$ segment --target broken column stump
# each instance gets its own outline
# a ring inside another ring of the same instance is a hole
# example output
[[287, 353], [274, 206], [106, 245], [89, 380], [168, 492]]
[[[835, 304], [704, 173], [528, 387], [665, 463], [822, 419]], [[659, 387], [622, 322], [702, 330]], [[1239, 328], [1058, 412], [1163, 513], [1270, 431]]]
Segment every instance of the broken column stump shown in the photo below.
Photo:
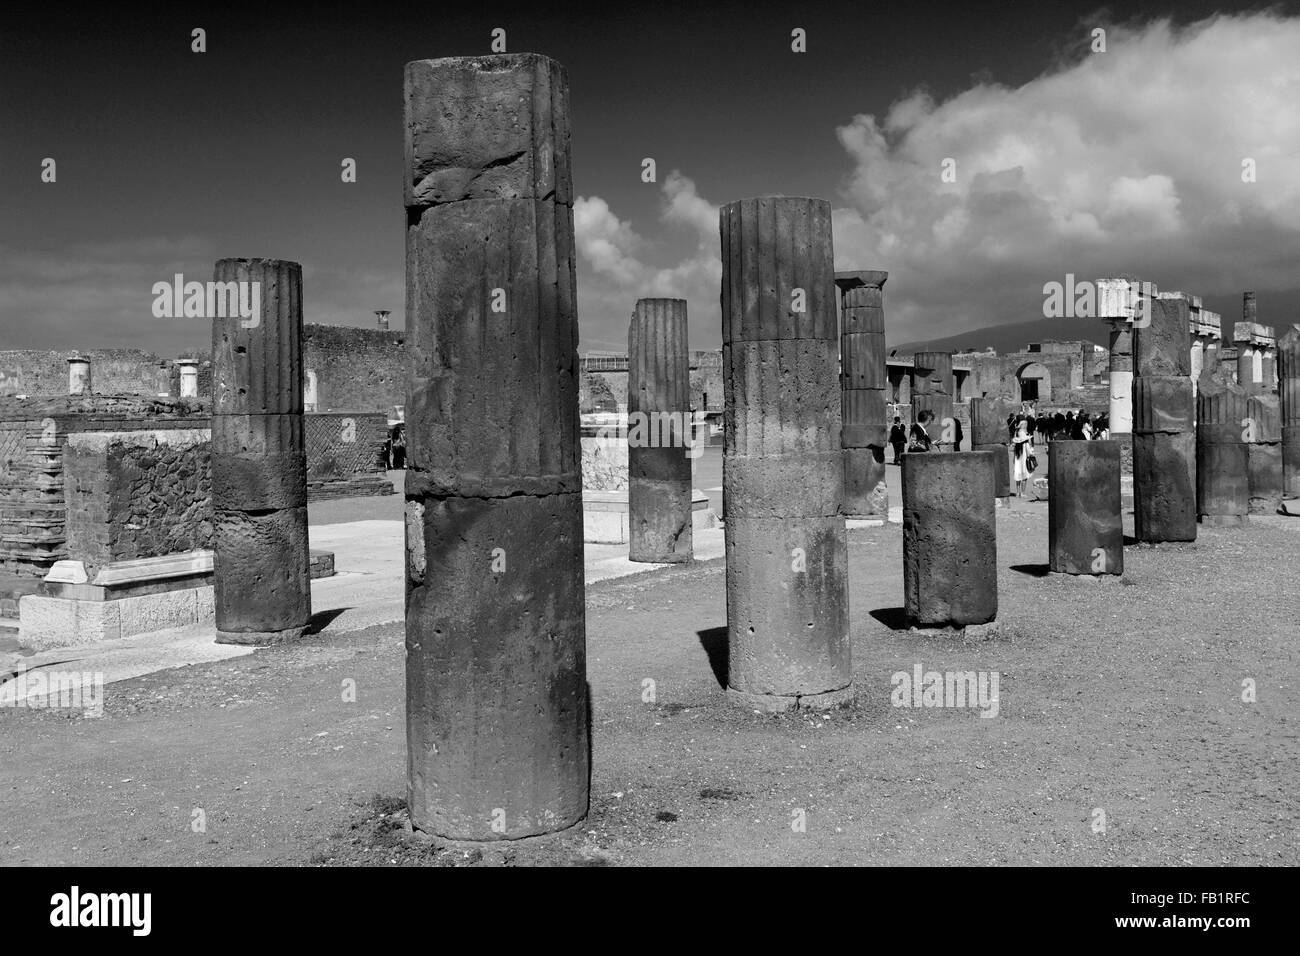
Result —
[[729, 650], [728, 698], [741, 706], [769, 711], [838, 705], [853, 695], [848, 633], [847, 544], [844, 519], [840, 512], [843, 484], [840, 389], [836, 374], [837, 328], [834, 298], [830, 204], [816, 199], [779, 197], [741, 200], [721, 208], [723, 365], [725, 406], [726, 583]]
[[841, 326], [840, 343], [842, 422], [841, 437], [844, 462], [844, 488], [841, 512], [847, 516], [886, 519], [889, 507], [885, 460], [888, 430], [885, 416], [886, 360], [882, 297], [888, 273], [881, 271], [836, 272], [835, 283], [841, 294]]
[[906, 453], [902, 456], [903, 550], [905, 608], [908, 623], [917, 627], [962, 627], [994, 621], [998, 608], [994, 452], [974, 451], [937, 455], [930, 453]]
[[1248, 397], [1246, 388], [1213, 378], [1202, 378], [1196, 399], [1197, 417], [1196, 469], [1198, 518], [1202, 524], [1214, 526], [1234, 526], [1246, 523], [1250, 507], [1249, 471], [1249, 445], [1246, 439], [1253, 436], [1253, 429], [1247, 421]]
[[1133, 351], [1136, 374], [1133, 380], [1133, 453], [1135, 538], [1146, 543], [1195, 541], [1197, 528], [1195, 437], [1193, 418], [1195, 408], [1190, 373], [1189, 304], [1182, 297], [1145, 299], [1148, 315], [1133, 327]]
[[411, 360], [406, 409], [406, 638], [408, 803], [412, 825], [443, 837], [471, 841], [509, 840], [563, 829], [585, 817], [588, 808], [589, 756], [573, 229], [567, 77], [561, 65], [539, 54], [514, 54], [410, 61], [405, 70], [405, 203], [407, 215], [407, 311]]
[[628, 380], [629, 560], [640, 562], [681, 563], [693, 559], [690, 393], [686, 300], [646, 298], [638, 300], [628, 330]]
[[1253, 433], [1246, 437], [1254, 439], [1248, 443], [1249, 473], [1250, 513], [1275, 515], [1281, 505], [1284, 489], [1281, 422], [1278, 395], [1251, 395], [1247, 403], [1247, 420]]
[[307, 511], [306, 460], [303, 429], [302, 280], [299, 263], [273, 259], [219, 259], [214, 268], [215, 283], [248, 283], [248, 303], [260, 302], [260, 308], [251, 316], [212, 317], [213, 385], [211, 471], [214, 518], [214, 586], [216, 642], [238, 644], [269, 644], [302, 636], [311, 618], [310, 569]]
[[1012, 404], [1000, 399], [972, 398], [970, 402], [972, 451], [988, 451], [994, 454], [994, 474], [995, 496], [999, 498], [1009, 497], [1011, 493], [1011, 460], [1009, 452], [1010, 438], [1007, 423], [1007, 416], [1013, 409]]
[[1078, 575], [1123, 574], [1123, 530], [1120, 479], [1120, 444], [1115, 441], [1054, 440], [1049, 445], [1049, 539], [1048, 550], [1050, 571]]

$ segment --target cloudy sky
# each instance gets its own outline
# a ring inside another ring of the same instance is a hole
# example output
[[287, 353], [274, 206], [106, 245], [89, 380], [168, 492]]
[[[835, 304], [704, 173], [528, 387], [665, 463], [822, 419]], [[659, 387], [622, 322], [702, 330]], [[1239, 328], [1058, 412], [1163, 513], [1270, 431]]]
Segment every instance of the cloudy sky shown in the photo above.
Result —
[[[1300, 321], [1300, 9], [1179, 2], [1175, 8], [1114, 4], [1105, 10], [1069, 3], [764, 3], [659, 3], [542, 9], [536, 4], [361, 6], [348, 16], [172, 5], [149, 15], [69, 12], [28, 4], [0, 29], [0, 348], [144, 347], [168, 356], [207, 343], [202, 321], [153, 318], [151, 286], [178, 273], [205, 281], [220, 256], [277, 256], [303, 262], [307, 321], [373, 326], [373, 309], [391, 309], [395, 327], [404, 324], [401, 69], [409, 59], [488, 52], [493, 27], [506, 28], [508, 50], [551, 54], [570, 71], [582, 349], [623, 349], [631, 306], [639, 295], [671, 295], [688, 299], [694, 348], [719, 345], [718, 205], [764, 193], [819, 196], [834, 206], [836, 268], [886, 269], [887, 335], [899, 343], [1041, 316], [1043, 283], [1126, 272], [1202, 296], [1229, 321], [1239, 317], [1242, 290], [1257, 290], [1261, 322]], [[207, 53], [190, 52], [193, 28], [207, 30]], [[357, 160], [357, 183], [340, 181], [342, 159]], [[56, 160], [57, 182], [41, 183], [41, 163]], [[806, 30], [807, 52], [790, 50], [795, 28]], [[641, 181], [646, 157], [656, 159], [657, 182]], [[1106, 52], [1093, 52], [1100, 27]]]

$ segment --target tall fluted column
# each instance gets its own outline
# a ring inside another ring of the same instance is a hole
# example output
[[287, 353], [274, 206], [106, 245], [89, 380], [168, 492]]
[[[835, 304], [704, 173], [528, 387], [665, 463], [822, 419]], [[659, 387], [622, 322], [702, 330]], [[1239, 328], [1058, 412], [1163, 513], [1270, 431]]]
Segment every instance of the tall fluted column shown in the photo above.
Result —
[[237, 309], [220, 309], [235, 314], [212, 318], [213, 387], [211, 473], [214, 516], [214, 576], [217, 643], [264, 644], [300, 637], [310, 621], [311, 606], [302, 387], [302, 277], [299, 263], [272, 259], [219, 259], [214, 268], [215, 283], [235, 283], [253, 315], [244, 319]]
[[408, 801], [413, 826], [461, 841], [513, 839], [566, 828], [584, 817], [588, 807], [589, 757], [573, 227], [567, 77], [561, 65], [539, 54], [512, 54], [412, 61], [405, 72], [407, 260], [407, 317], [411, 357], [407, 399], [406, 598]]
[[692, 559], [692, 477], [689, 363], [687, 333], [687, 301], [679, 299], [639, 299], [632, 316], [628, 336], [629, 559], [636, 562], [681, 563]]
[[888, 431], [885, 410], [885, 393], [887, 384], [885, 338], [882, 297], [888, 273], [883, 271], [836, 272], [836, 285], [841, 292], [840, 377], [843, 421], [841, 434], [844, 466], [844, 490], [842, 510], [846, 516], [885, 517], [888, 513], [888, 491], [886, 483], [885, 458]]
[[844, 519], [840, 512], [843, 484], [840, 389], [836, 373], [837, 330], [834, 297], [830, 204], [822, 200], [779, 197], [742, 200], [724, 206], [720, 213], [725, 414], [724, 485], [726, 489], [727, 619], [729, 642], [728, 696], [743, 706], [773, 711], [836, 704], [852, 698], [851, 658], [848, 637], [847, 548]]

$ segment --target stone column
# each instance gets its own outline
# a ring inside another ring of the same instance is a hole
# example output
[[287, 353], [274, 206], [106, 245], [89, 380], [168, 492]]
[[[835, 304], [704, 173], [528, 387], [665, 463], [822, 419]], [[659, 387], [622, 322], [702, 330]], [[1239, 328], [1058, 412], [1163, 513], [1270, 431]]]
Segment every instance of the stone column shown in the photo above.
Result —
[[1189, 305], [1184, 297], [1147, 299], [1148, 316], [1134, 326], [1133, 353], [1137, 374], [1133, 381], [1133, 456], [1135, 535], [1140, 542], [1195, 541], [1196, 518], [1195, 436], [1193, 429], [1194, 402], [1190, 380]]
[[68, 395], [84, 395], [88, 396], [92, 393], [91, 378], [91, 371], [89, 359], [82, 357], [74, 357], [67, 359], [69, 378]]
[[954, 381], [951, 352], [919, 352], [914, 355], [915, 379], [912, 407], [912, 419], [916, 421], [921, 411], [928, 410], [934, 414], [934, 420], [928, 427], [928, 431], [935, 444], [944, 446], [940, 450], [948, 450], [954, 444], [955, 432], [953, 401]]
[[448, 838], [481, 841], [513, 839], [567, 828], [587, 815], [589, 794], [589, 707], [585, 663], [585, 621], [573, 227], [567, 75], [558, 63], [535, 53], [410, 61], [405, 70], [405, 178], [408, 348], [406, 515], [406, 694], [409, 810], [414, 827]]
[[1190, 370], [1190, 376], [1194, 397], [1197, 391], [1200, 374], [1204, 367], [1206, 337], [1194, 332], [1191, 337]]
[[1009, 451], [1010, 438], [1006, 419], [1013, 409], [1012, 404], [999, 399], [981, 398], [972, 398], [970, 403], [971, 409], [971, 451], [988, 451], [994, 453], [994, 477], [995, 495], [1001, 499], [1011, 495], [1011, 461]]
[[1208, 377], [1202, 384], [1197, 397], [1196, 452], [1197, 506], [1199, 519], [1202, 524], [1217, 526], [1234, 526], [1246, 523], [1250, 500], [1248, 436], [1251, 429], [1243, 423], [1248, 413], [1246, 389]]
[[1260, 387], [1263, 392], [1277, 392], [1277, 353], [1276, 348], [1266, 348], [1260, 350], [1261, 356], [1261, 376]]
[[183, 398], [193, 398], [198, 396], [198, 364], [196, 360], [188, 359], [178, 360], [179, 370], [179, 395]]
[[1246, 391], [1255, 391], [1255, 351], [1249, 340], [1237, 341], [1237, 383]]
[[835, 282], [842, 296], [842, 312], [840, 344], [844, 486], [842, 513], [848, 516], [886, 518], [888, 513], [885, 456], [888, 432], [885, 408], [886, 371], [882, 292], [888, 273], [881, 271], [837, 272]]
[[214, 282], [238, 284], [260, 308], [254, 315], [212, 318], [213, 387], [211, 468], [215, 563], [214, 574], [217, 643], [264, 644], [301, 637], [310, 620], [311, 605], [302, 391], [302, 277], [299, 263], [273, 259], [221, 259], [214, 266]]
[[689, 366], [687, 336], [687, 301], [679, 299], [638, 299], [628, 330], [628, 366], [629, 560], [640, 562], [681, 563], [692, 559], [692, 476]]
[[1285, 495], [1300, 496], [1300, 324], [1291, 324], [1277, 340], [1279, 392]]
[[728, 697], [741, 706], [769, 711], [834, 705], [852, 699], [850, 644], [848, 638], [847, 545], [842, 505], [841, 392], [836, 373], [837, 336], [830, 205], [823, 200], [789, 197], [738, 200], [721, 208], [722, 286], [721, 290], [726, 442], [722, 469], [726, 497], [727, 619], [729, 642]]
[[1115, 441], [1054, 440], [1049, 445], [1049, 566], [1051, 571], [1072, 574], [1123, 574], [1123, 528], [1120, 483], [1120, 444]]
[[1248, 437], [1249, 476], [1250, 514], [1276, 514], [1281, 504], [1283, 492], [1282, 432], [1278, 395], [1250, 395], [1247, 404]]
[[902, 459], [903, 545], [905, 608], [908, 622], [917, 627], [963, 626], [988, 623], [996, 617], [998, 603], [994, 465], [994, 452], [973, 451], [938, 455], [927, 453], [905, 453]]

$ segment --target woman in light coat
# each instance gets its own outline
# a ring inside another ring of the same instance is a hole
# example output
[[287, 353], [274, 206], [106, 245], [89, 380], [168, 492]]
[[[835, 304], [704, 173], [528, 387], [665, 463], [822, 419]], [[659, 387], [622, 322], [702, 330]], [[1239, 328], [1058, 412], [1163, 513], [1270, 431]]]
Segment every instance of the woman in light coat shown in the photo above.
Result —
[[1027, 420], [1021, 415], [1018, 419], [1016, 434], [1012, 440], [1014, 452], [1014, 478], [1017, 489], [1017, 496], [1024, 497], [1027, 483], [1031, 473], [1028, 467], [1028, 457], [1034, 452], [1033, 435], [1029, 432]]

